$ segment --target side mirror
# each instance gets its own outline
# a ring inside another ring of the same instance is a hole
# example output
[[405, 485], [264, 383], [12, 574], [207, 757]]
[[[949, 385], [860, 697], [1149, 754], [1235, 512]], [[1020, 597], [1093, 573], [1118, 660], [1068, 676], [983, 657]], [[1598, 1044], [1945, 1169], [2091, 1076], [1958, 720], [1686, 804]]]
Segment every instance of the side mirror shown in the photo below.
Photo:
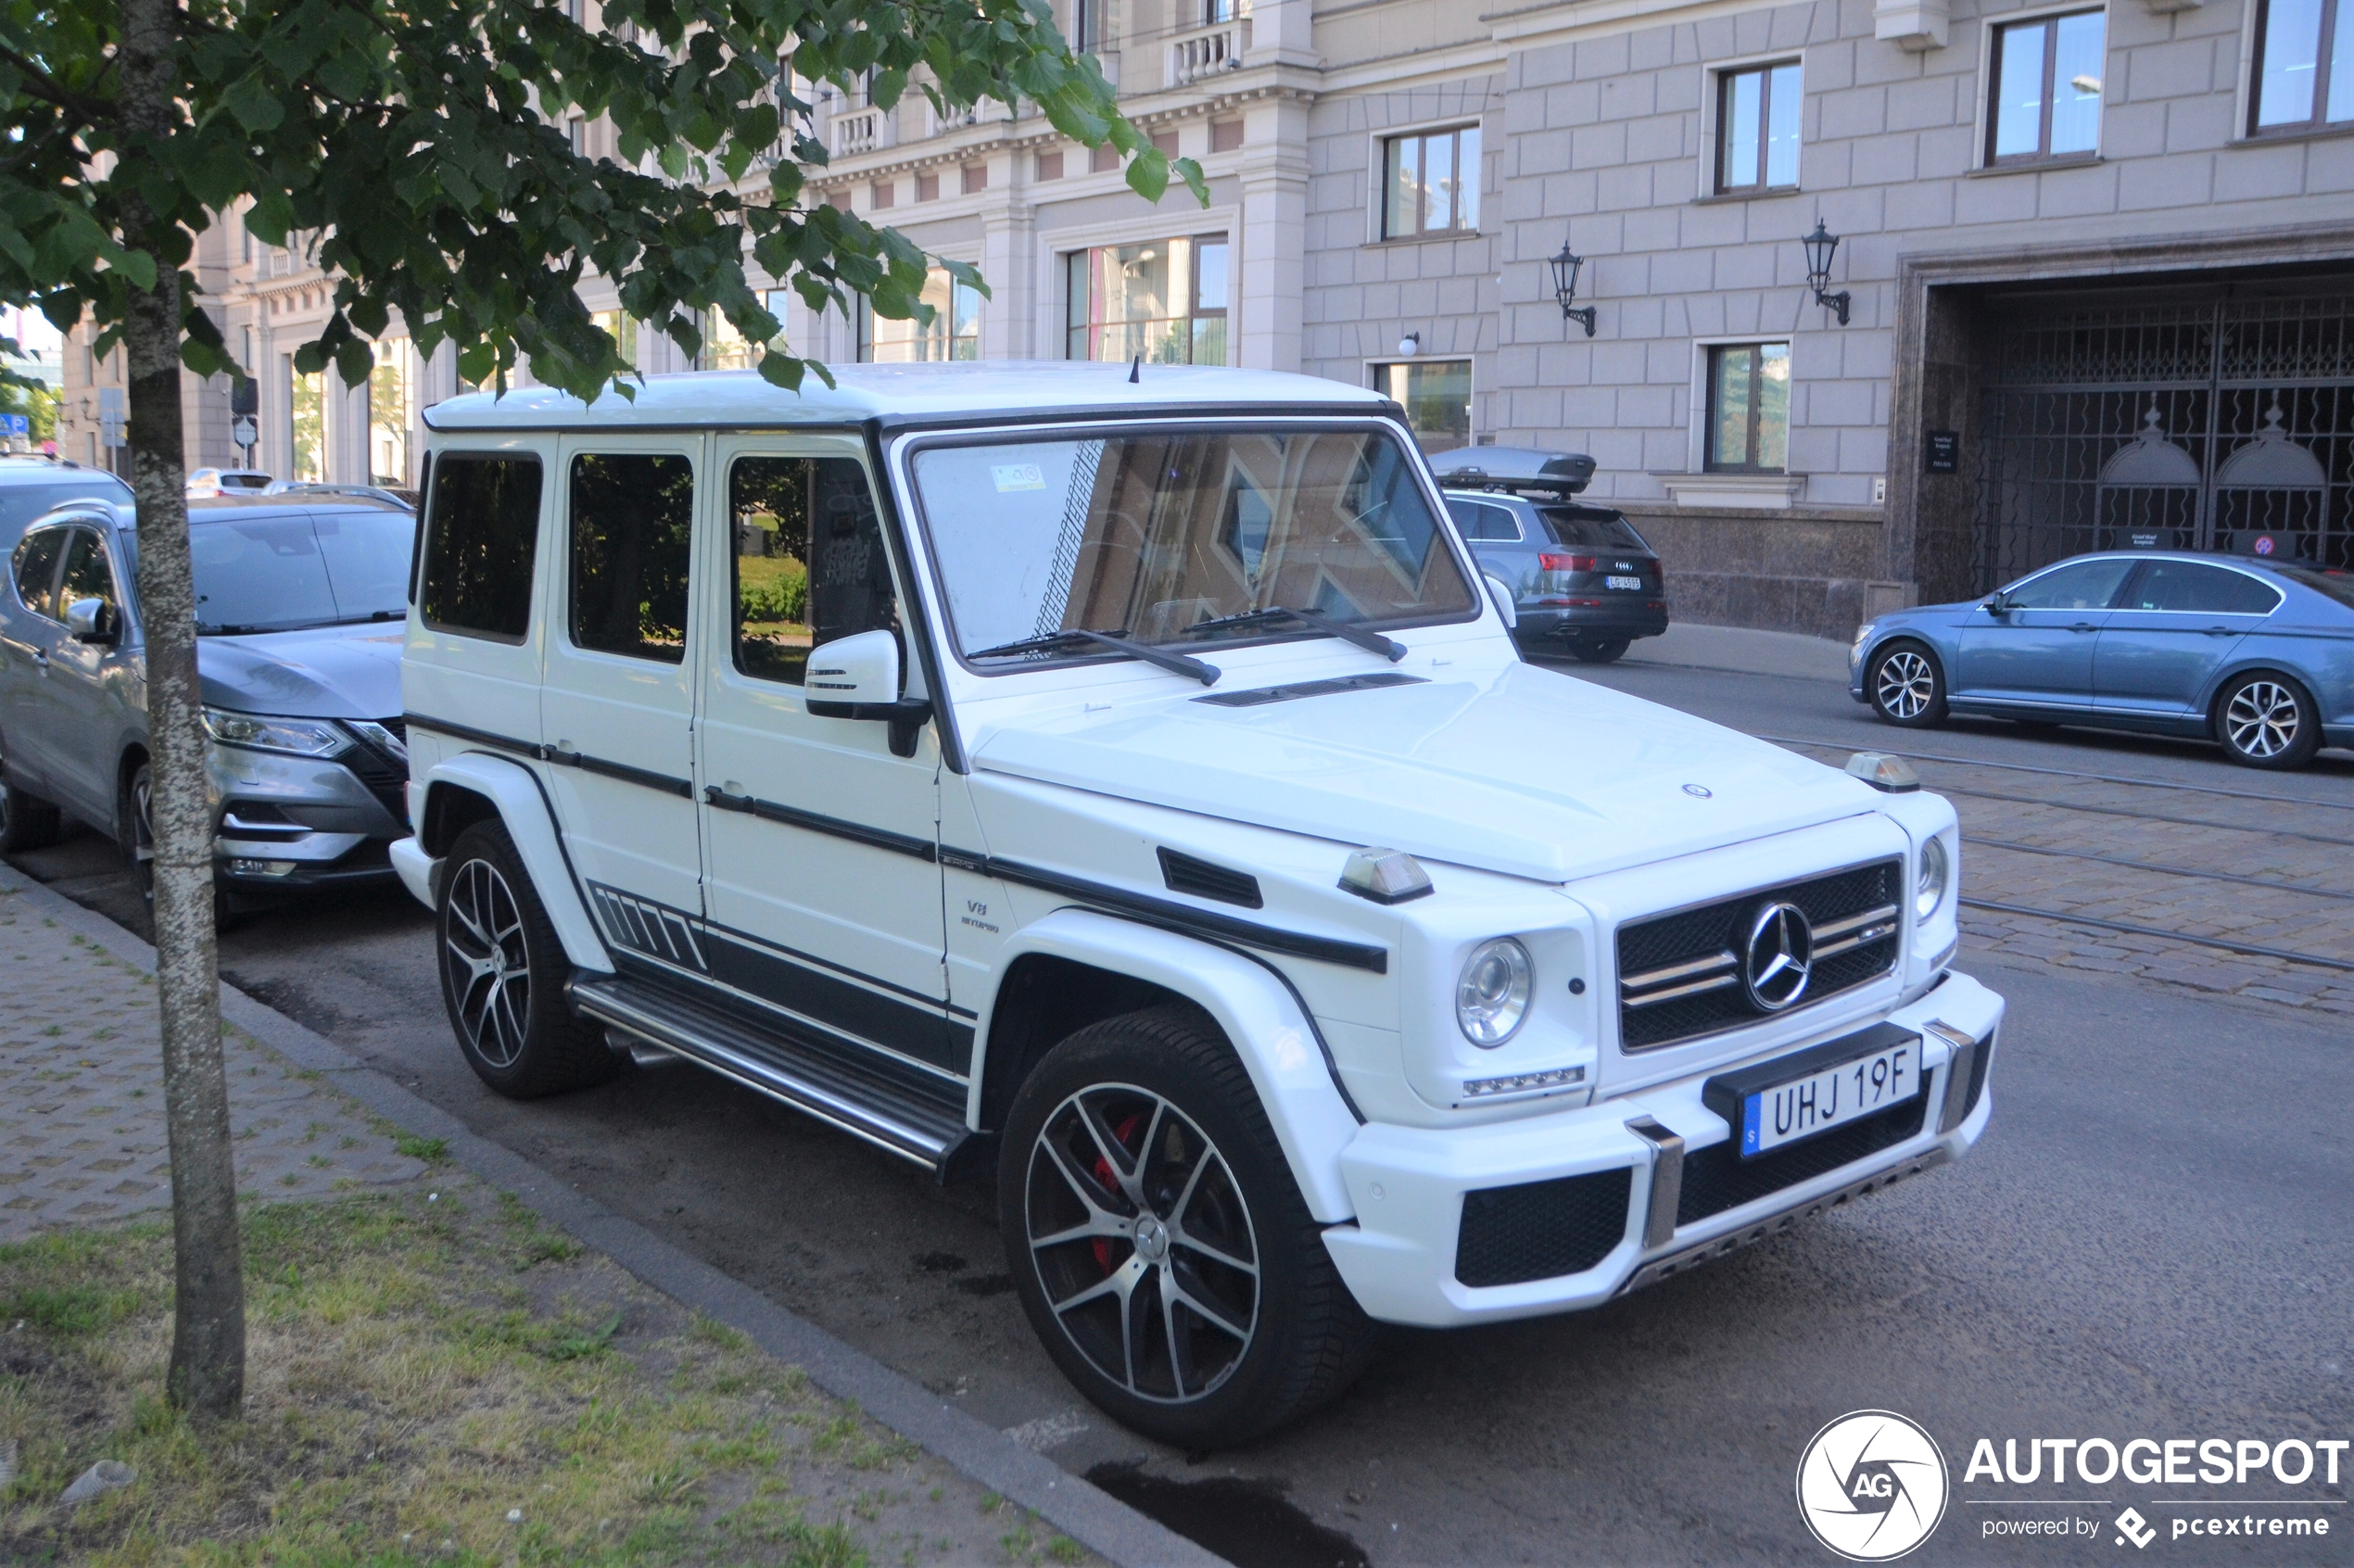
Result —
[[2006, 593], [1999, 590], [1983, 601], [1983, 606], [1992, 614], [1998, 617], [2006, 615], [2013, 606]]
[[805, 706], [811, 714], [821, 717], [885, 721], [891, 725], [890, 743], [893, 755], [913, 756], [918, 734], [932, 714], [932, 704], [924, 698], [902, 698], [899, 646], [895, 635], [888, 630], [876, 630], [837, 639], [813, 650], [804, 672]]
[[112, 607], [103, 600], [92, 598], [74, 601], [66, 609], [66, 624], [70, 634], [76, 642], [110, 646], [117, 641], [119, 633]]

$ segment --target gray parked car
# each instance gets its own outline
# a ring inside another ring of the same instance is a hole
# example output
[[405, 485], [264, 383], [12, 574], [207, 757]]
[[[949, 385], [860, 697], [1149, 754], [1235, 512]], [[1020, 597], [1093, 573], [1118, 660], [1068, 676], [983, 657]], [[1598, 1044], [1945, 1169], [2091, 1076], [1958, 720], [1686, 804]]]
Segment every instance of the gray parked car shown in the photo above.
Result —
[[[201, 686], [217, 824], [216, 882], [225, 910], [252, 905], [287, 890], [388, 878], [387, 843], [405, 833], [406, 743], [399, 711], [399, 674], [414, 518], [405, 508], [346, 497], [241, 497], [190, 500]], [[130, 506], [72, 499], [13, 530], [0, 600], [0, 849], [32, 848], [55, 837], [68, 816], [110, 835], [143, 866], [149, 855], [146, 808], [149, 775], [141, 617], [134, 590], [136, 537]]]
[[1449, 451], [1432, 461], [1449, 510], [1500, 602], [1509, 601], [1508, 624], [1524, 653], [1533, 656], [1569, 654], [1586, 663], [1614, 663], [1635, 639], [1664, 634], [1669, 625], [1662, 561], [1619, 511], [1573, 499], [1590, 480], [1595, 465], [1590, 456], [1521, 449], [1476, 448]]

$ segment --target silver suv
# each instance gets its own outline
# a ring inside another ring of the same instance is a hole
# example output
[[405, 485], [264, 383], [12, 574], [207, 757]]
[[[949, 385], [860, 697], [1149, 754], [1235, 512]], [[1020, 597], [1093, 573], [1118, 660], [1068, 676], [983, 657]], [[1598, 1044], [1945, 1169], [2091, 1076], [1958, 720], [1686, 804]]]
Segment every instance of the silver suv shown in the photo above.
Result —
[[[399, 668], [414, 517], [404, 508], [362, 499], [243, 496], [189, 502], [199, 636], [199, 666], [217, 827], [216, 883], [225, 913], [285, 890], [387, 878], [386, 844], [405, 831], [406, 749], [399, 699]], [[134, 588], [136, 537], [130, 505], [74, 499], [33, 519], [14, 540], [0, 597], [0, 850], [32, 848], [54, 838], [70, 816], [114, 838], [144, 869], [150, 852], [146, 816], [148, 761], [143, 638]]]

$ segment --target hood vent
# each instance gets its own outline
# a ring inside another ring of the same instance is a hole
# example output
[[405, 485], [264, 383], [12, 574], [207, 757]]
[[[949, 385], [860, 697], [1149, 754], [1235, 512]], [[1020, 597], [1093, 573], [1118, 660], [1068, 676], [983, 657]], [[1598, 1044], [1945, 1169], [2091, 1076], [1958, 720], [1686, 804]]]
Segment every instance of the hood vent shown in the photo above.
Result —
[[1158, 852], [1166, 887], [1172, 891], [1252, 909], [1262, 909], [1264, 901], [1255, 876], [1228, 868], [1160, 846]]

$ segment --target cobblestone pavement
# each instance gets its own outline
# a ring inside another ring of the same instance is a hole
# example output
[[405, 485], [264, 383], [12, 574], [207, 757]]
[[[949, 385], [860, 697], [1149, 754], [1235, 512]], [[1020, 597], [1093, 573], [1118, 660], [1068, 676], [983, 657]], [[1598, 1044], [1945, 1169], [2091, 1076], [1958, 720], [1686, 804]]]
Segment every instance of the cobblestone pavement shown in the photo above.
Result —
[[[2048, 916], [1966, 906], [1962, 929], [1974, 944], [2067, 969], [2107, 972], [2327, 1013], [2354, 1015], [2354, 971], [2183, 940], [2201, 937], [2354, 965], [2354, 811], [2322, 803], [2248, 799], [2229, 792], [2240, 780], [2203, 792], [1965, 763], [1921, 762], [1924, 784], [1952, 798], [1964, 828], [1964, 896]], [[2150, 929], [2137, 933], [2071, 922], [2067, 916]], [[2249, 777], [2244, 794], [2264, 794], [2262, 777]], [[1830, 748], [1803, 748], [1836, 762]]]
[[[137, 1212], [169, 1208], [171, 1194], [153, 978], [26, 907], [20, 876], [0, 867], [0, 1242], [55, 1228], [116, 1220]], [[239, 1193], [245, 1198], [298, 1198], [416, 1179], [425, 1161], [399, 1151], [396, 1132], [371, 1119], [255, 1041], [231, 1029], [225, 1042]]]

